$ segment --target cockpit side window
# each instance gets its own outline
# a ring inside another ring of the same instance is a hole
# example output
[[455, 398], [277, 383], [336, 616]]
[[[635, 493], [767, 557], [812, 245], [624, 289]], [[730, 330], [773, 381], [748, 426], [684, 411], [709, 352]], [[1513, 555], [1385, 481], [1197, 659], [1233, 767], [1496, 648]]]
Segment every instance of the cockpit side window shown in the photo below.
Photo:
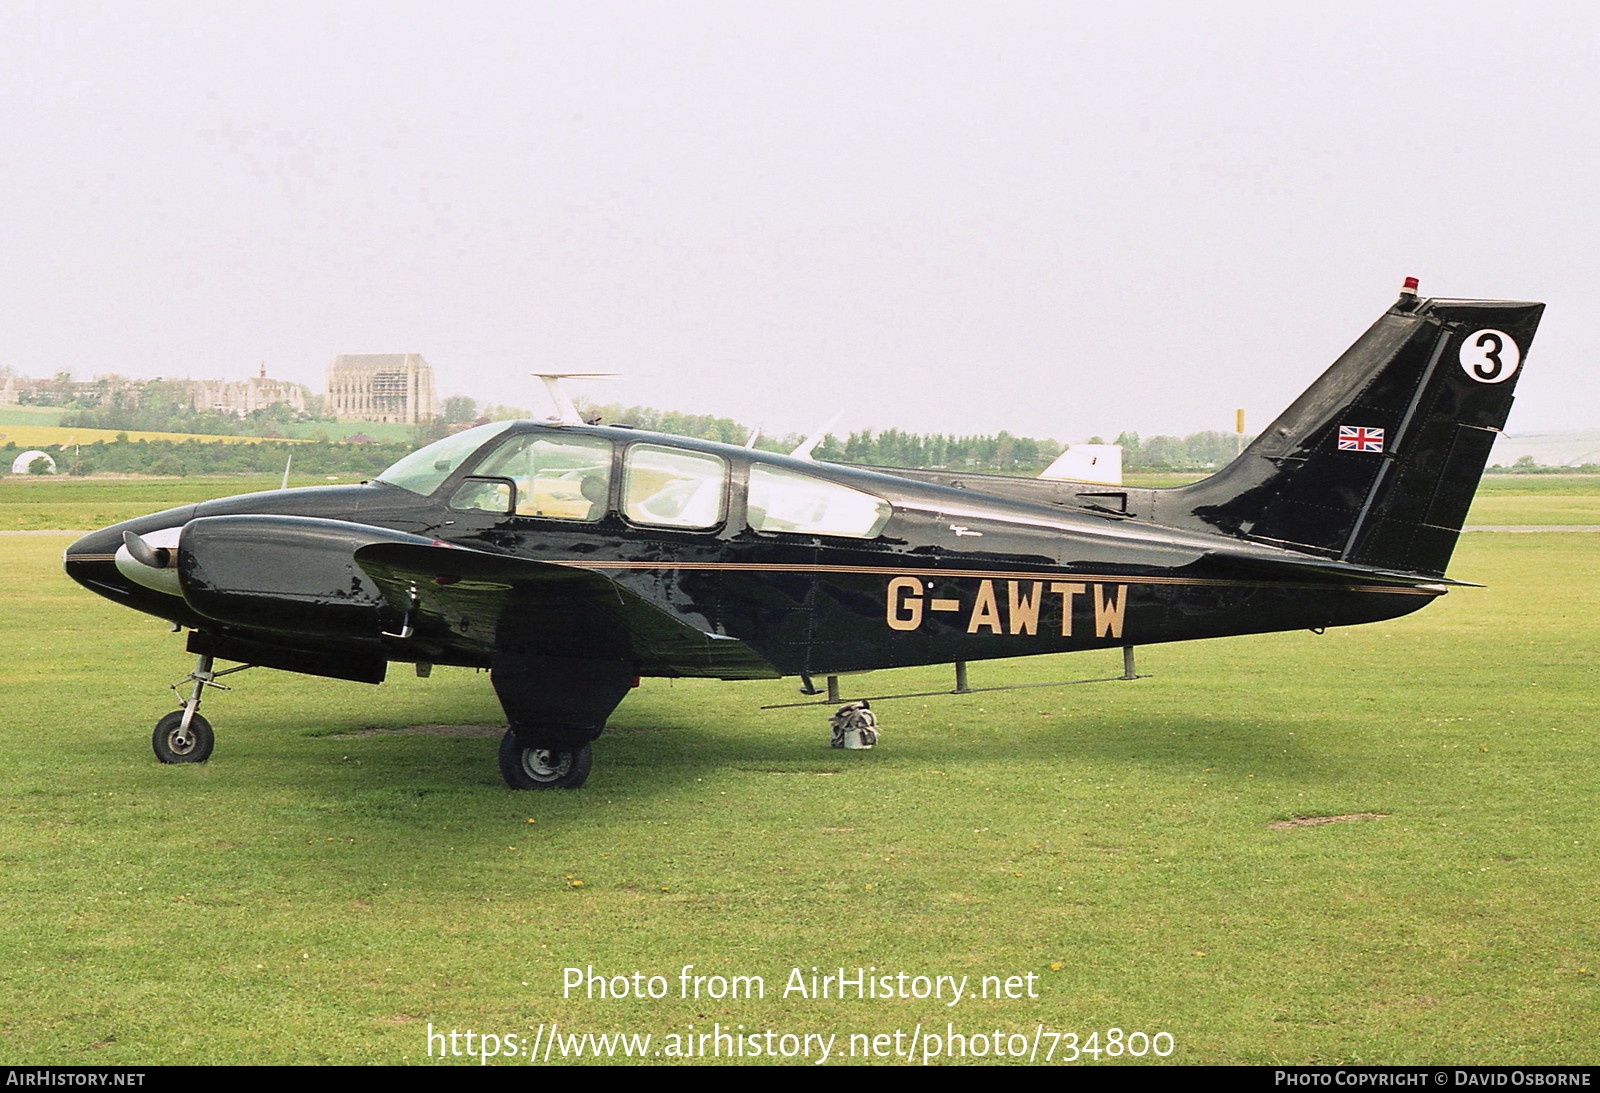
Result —
[[399, 460], [378, 476], [376, 480], [425, 496], [432, 494], [463, 462], [493, 438], [511, 427], [514, 422], [495, 422], [469, 429], [437, 441]]
[[831, 535], [873, 539], [881, 533], [893, 510], [888, 502], [853, 488], [798, 472], [757, 463], [751, 467], [749, 481], [748, 522], [757, 531]]
[[721, 457], [709, 454], [637, 442], [628, 449], [624, 464], [623, 511], [628, 520], [640, 524], [691, 529], [707, 529], [721, 523], [724, 517], [724, 498], [729, 466]]
[[612, 443], [602, 438], [571, 434], [528, 433], [510, 438], [473, 468], [474, 476], [507, 478], [516, 483], [516, 515], [579, 521], [596, 521], [605, 515], [610, 488]]

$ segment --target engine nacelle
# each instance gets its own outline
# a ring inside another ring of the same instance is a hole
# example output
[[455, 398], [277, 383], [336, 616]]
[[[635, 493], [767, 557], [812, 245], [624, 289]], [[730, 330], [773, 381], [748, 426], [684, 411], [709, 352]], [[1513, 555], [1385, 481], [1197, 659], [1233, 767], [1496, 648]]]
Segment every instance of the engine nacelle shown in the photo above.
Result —
[[389, 625], [399, 626], [400, 618], [387, 619], [384, 595], [353, 559], [356, 549], [378, 543], [432, 544], [431, 539], [368, 525], [306, 517], [267, 515], [201, 517], [184, 526], [177, 550], [178, 583], [184, 599], [196, 613], [217, 623], [260, 631], [375, 637]]

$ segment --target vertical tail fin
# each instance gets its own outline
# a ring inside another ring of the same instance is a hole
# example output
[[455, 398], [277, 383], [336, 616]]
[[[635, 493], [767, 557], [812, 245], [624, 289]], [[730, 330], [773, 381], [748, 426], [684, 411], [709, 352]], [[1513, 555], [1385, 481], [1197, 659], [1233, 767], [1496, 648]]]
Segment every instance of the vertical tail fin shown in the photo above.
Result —
[[1545, 305], [1505, 301], [1423, 300], [1406, 294], [1234, 461], [1207, 480], [1158, 493], [1157, 522], [1210, 530], [1370, 566], [1434, 576], [1443, 575], [1493, 443], [1508, 414], [1521, 368]]

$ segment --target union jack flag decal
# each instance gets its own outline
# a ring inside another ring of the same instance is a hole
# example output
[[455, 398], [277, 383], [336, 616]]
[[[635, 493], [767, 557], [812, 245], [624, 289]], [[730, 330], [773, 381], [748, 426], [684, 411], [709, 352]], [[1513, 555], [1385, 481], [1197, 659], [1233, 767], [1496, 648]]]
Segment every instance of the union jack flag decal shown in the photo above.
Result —
[[1338, 431], [1338, 449], [1343, 450], [1363, 452], [1383, 452], [1385, 429], [1340, 425]]

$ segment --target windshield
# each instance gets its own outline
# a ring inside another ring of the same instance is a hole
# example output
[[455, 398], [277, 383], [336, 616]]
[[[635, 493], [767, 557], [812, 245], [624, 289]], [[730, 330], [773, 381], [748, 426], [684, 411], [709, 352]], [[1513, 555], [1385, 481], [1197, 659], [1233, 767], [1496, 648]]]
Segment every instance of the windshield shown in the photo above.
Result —
[[515, 422], [495, 422], [476, 427], [442, 439], [401, 459], [378, 476], [377, 480], [427, 497], [464, 461], [491, 439], [512, 426]]

